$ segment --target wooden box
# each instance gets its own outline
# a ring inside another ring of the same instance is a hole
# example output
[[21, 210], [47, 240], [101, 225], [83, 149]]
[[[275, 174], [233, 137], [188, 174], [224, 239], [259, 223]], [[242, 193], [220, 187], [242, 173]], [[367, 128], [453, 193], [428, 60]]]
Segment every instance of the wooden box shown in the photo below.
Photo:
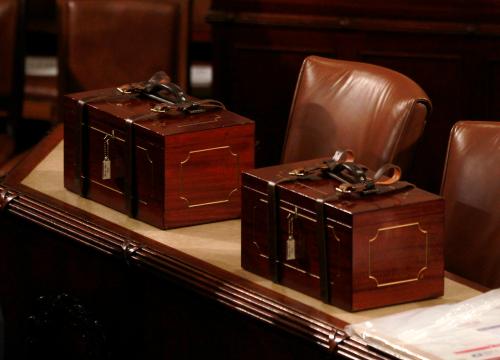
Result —
[[241, 208], [240, 173], [254, 167], [254, 125], [253, 121], [226, 110], [215, 110], [197, 114], [173, 114], [152, 112], [155, 101], [131, 95], [118, 95], [113, 88], [66, 95], [63, 100], [62, 115], [64, 122], [64, 182], [66, 188], [83, 196], [160, 228], [171, 228], [240, 217]]
[[[245, 171], [242, 176], [242, 268], [346, 310], [354, 311], [442, 296], [444, 289], [443, 241], [444, 202], [442, 198], [417, 188], [409, 188], [392, 193], [360, 196], [337, 193], [335, 189], [339, 182], [333, 179], [305, 180], [279, 183], [292, 169], [318, 164], [318, 160], [287, 164]], [[294, 241], [295, 259], [287, 260], [287, 240], [291, 237]]]

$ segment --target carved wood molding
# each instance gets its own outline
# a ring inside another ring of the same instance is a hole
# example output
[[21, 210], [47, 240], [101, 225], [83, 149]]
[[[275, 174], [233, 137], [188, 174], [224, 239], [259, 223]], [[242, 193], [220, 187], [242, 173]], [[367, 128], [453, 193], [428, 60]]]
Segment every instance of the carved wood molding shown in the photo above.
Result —
[[374, 355], [379, 359], [387, 359], [391, 358], [376, 353], [361, 342], [348, 338], [344, 331], [324, 320], [297, 309], [248, 287], [229, 280], [176, 256], [161, 252], [133, 238], [104, 228], [84, 219], [78, 218], [68, 213], [24, 195], [16, 195], [1, 187], [2, 199], [10, 204], [6, 211], [87, 246], [111, 256], [122, 257], [129, 266], [137, 266], [154, 272], [191, 290], [225, 305], [232, 309], [298, 336], [319, 346], [333, 357], [346, 357], [352, 359], [372, 359]]
[[0, 211], [6, 209], [9, 204], [12, 200], [18, 196], [15, 192], [10, 191], [3, 187], [0, 187]]
[[348, 16], [327, 16], [304, 14], [268, 13], [246, 12], [233, 12], [212, 10], [207, 17], [208, 22], [214, 24], [224, 24], [243, 25], [266, 26], [294, 28], [321, 29], [334, 29], [368, 31], [397, 32], [437, 34], [450, 34], [461, 35], [465, 34], [478, 35], [500, 36], [500, 26], [495, 23], [485, 23], [450, 21], [421, 20], [399, 19], [375, 18]]

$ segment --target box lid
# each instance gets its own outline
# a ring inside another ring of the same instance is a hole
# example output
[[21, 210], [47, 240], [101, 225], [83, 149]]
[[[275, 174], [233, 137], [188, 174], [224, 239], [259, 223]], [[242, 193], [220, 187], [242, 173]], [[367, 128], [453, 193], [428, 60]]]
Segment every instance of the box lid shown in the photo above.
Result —
[[334, 179], [316, 179], [312, 180], [304, 179], [279, 183], [283, 178], [290, 178], [289, 171], [303, 167], [309, 167], [321, 164], [325, 158], [278, 165], [262, 168], [249, 170], [243, 173], [243, 181], [244, 185], [251, 187], [266, 194], [267, 188], [267, 184], [270, 182], [278, 183], [280, 198], [285, 200], [290, 199], [303, 199], [299, 205], [310, 208], [312, 203], [319, 199], [326, 199], [325, 204], [351, 215], [372, 211], [406, 206], [431, 201], [442, 201], [441, 197], [437, 195], [415, 187], [384, 194], [375, 194], [362, 196], [347, 194], [342, 194], [334, 189], [341, 183]]
[[135, 118], [142, 115], [147, 115], [151, 114], [152, 118], [149, 118], [136, 122], [136, 126], [145, 130], [150, 131], [160, 136], [165, 136], [179, 134], [187, 132], [210, 130], [211, 129], [241, 125], [254, 123], [253, 121], [230, 111], [224, 110], [210, 110], [206, 112], [194, 114], [174, 113], [154, 113], [150, 108], [159, 103], [153, 100], [142, 96], [121, 94], [114, 88], [108, 88], [64, 95], [66, 100], [79, 101], [88, 101], [89, 111], [94, 113], [97, 118], [99, 112], [109, 114], [106, 118], [112, 121], [116, 120], [116, 127], [124, 127], [123, 119], [131, 118]]

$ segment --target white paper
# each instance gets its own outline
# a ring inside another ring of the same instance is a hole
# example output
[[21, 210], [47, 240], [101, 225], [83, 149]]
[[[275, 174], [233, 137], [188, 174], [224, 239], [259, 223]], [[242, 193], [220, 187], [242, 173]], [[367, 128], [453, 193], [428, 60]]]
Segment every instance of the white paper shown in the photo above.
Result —
[[500, 289], [496, 289], [456, 304], [442, 305], [413, 310], [352, 325], [346, 326], [346, 332], [352, 336], [357, 336], [370, 345], [395, 353], [402, 359], [409, 359], [484, 360], [500, 359]]

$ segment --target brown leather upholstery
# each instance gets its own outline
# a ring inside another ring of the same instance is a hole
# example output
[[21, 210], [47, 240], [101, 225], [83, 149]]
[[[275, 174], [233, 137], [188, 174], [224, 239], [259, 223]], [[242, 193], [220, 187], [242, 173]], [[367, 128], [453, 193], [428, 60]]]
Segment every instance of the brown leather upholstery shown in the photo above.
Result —
[[290, 113], [282, 158], [283, 163], [332, 155], [338, 149], [352, 149], [357, 161], [375, 170], [386, 162], [392, 162], [401, 166], [404, 174], [411, 164], [416, 144], [422, 133], [431, 107], [431, 102], [423, 90], [412, 80], [397, 72], [375, 65], [311, 56], [305, 59], [300, 72]]
[[[24, 1], [18, 0], [0, 0], [0, 113], [0, 165], [8, 159], [14, 151], [14, 145], [19, 120], [21, 116], [22, 109], [23, 95], [22, 91], [23, 83], [24, 64], [23, 59], [24, 54], [23, 50], [22, 37], [24, 13]], [[9, 135], [1, 134], [2, 132], [7, 132]]]
[[445, 266], [447, 270], [489, 287], [500, 287], [500, 122], [472, 121], [463, 121], [455, 124], [451, 131], [441, 190], [445, 200]]
[[187, 83], [187, 60], [189, 0], [58, 0], [58, 6], [60, 25], [59, 60], [60, 94], [122, 85], [129, 82], [147, 80], [157, 71], [162, 70], [171, 76], [172, 80], [185, 87]]

